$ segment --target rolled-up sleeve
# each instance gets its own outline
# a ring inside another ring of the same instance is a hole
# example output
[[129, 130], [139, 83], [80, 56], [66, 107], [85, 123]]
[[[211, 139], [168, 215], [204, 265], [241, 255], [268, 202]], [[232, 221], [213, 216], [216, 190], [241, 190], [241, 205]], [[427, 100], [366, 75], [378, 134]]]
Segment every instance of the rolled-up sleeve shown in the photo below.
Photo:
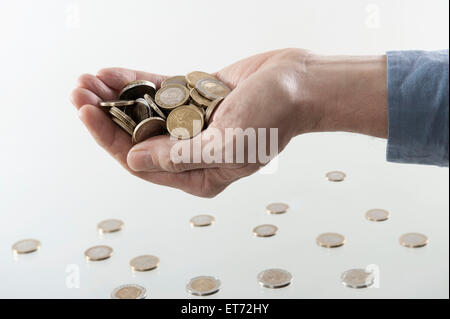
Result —
[[426, 164], [445, 166], [449, 166], [449, 50], [428, 52], [424, 51], [397, 51], [387, 52], [388, 86], [388, 135], [387, 160], [392, 162]]

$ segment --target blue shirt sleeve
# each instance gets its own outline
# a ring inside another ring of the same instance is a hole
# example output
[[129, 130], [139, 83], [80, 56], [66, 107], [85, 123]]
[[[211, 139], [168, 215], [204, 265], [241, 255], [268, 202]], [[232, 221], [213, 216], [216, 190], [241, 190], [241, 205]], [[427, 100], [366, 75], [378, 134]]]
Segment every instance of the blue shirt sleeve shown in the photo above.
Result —
[[387, 52], [388, 88], [388, 136], [387, 157], [388, 161], [404, 163], [429, 164], [443, 166], [449, 166], [449, 50], [428, 52], [424, 51], [399, 51]]

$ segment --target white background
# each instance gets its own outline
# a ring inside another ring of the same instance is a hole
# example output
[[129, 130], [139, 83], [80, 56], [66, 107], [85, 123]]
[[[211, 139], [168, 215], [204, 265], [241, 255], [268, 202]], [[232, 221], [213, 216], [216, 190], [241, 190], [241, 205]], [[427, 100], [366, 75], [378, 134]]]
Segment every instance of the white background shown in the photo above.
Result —
[[[351, 134], [316, 134], [297, 137], [280, 156], [277, 173], [269, 175], [258, 174], [237, 182], [214, 199], [199, 199], [176, 190], [150, 184], [129, 175], [95, 143], [78, 119], [68, 97], [79, 74], [110, 66], [120, 66], [167, 74], [184, 74], [195, 69], [214, 71], [239, 59], [262, 51], [285, 47], [302, 47], [326, 54], [378, 54], [395, 49], [448, 49], [449, 30], [448, 1], [286, 1], [13, 1], [0, 1], [0, 89], [2, 102], [0, 128], [0, 298], [107, 298], [114, 287], [127, 283], [138, 283], [148, 288], [149, 298], [186, 298], [185, 285], [190, 278], [200, 275], [214, 275], [222, 280], [222, 290], [209, 298], [318, 298], [449, 298], [449, 171], [445, 168], [385, 163], [385, 141]], [[379, 289], [353, 290], [342, 286], [339, 277], [344, 270], [378, 264], [381, 273]], [[273, 291], [259, 287], [255, 279], [258, 272], [271, 267], [283, 268], [293, 273], [294, 281], [290, 287]], [[133, 274], [128, 265], [130, 258], [146, 253], [158, 255], [161, 260], [160, 269], [150, 272]], [[327, 231], [335, 231], [346, 235], [347, 245], [334, 251], [315, 245], [316, 235]], [[83, 257], [84, 249], [97, 244], [111, 245], [116, 252], [110, 260], [88, 264]], [[42, 248], [38, 253], [14, 258], [10, 247], [15, 241], [30, 237], [42, 240]], [[413, 230], [429, 235], [430, 245], [420, 249], [407, 249], [398, 244], [399, 235]], [[102, 237], [96, 232], [96, 224], [107, 217], [124, 219], [125, 228], [122, 232]], [[388, 209], [393, 216], [386, 223], [373, 223], [364, 219], [364, 211], [376, 207]], [[274, 238], [254, 238], [251, 229], [260, 223], [274, 223], [281, 229]], [[198, 229], [190, 228], [189, 218], [200, 213], [214, 214], [217, 221], [213, 227]], [[280, 217], [265, 214], [265, 205], [272, 201], [284, 201], [292, 206], [290, 212]], [[344, 183], [327, 183], [323, 174], [332, 169], [343, 169], [349, 176]], [[79, 269], [80, 288], [68, 288], [65, 282], [77, 273]]]

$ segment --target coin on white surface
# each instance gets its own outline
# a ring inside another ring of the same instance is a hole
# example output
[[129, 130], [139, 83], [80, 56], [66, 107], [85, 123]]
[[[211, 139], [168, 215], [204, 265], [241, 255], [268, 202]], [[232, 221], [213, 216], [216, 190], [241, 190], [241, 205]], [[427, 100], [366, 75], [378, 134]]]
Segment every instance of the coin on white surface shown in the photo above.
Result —
[[113, 253], [113, 249], [111, 247], [104, 245], [100, 245], [89, 248], [85, 252], [85, 257], [89, 260], [94, 261], [98, 261], [106, 259], [111, 257]]
[[145, 299], [146, 297], [146, 289], [143, 287], [139, 285], [133, 284], [125, 284], [127, 285], [122, 285], [116, 288], [115, 288], [111, 294], [111, 298], [114, 299]]
[[278, 227], [274, 225], [268, 224], [265, 224], [257, 226], [253, 229], [253, 232], [256, 236], [261, 237], [267, 237], [274, 236], [278, 230]]
[[387, 220], [388, 219], [390, 215], [388, 211], [383, 209], [372, 209], [366, 212], [366, 219], [371, 220], [369, 221], [374, 221], [378, 222]]
[[37, 251], [40, 248], [41, 242], [35, 239], [25, 239], [17, 242], [13, 244], [12, 248], [15, 254], [25, 254]]
[[280, 288], [284, 287], [288, 285], [292, 282], [292, 277], [291, 273], [285, 270], [281, 269], [268, 269], [259, 273], [257, 277], [258, 281], [261, 286], [268, 288]]
[[100, 222], [97, 226], [98, 229], [102, 232], [107, 233], [116, 232], [122, 229], [124, 225], [123, 221], [116, 219], [108, 219]]
[[186, 289], [190, 294], [200, 296], [204, 296], [213, 294], [219, 291], [221, 284], [220, 280], [214, 277], [210, 276], [200, 276], [192, 279], [187, 283]]
[[328, 248], [333, 248], [341, 246], [345, 243], [345, 238], [344, 236], [337, 233], [323, 233], [318, 236], [316, 240], [317, 244], [320, 246]]
[[372, 273], [367, 271], [364, 269], [352, 269], [345, 271], [341, 276], [341, 280], [343, 284], [344, 285], [351, 288], [366, 288], [371, 286], [374, 282], [374, 277]]
[[159, 258], [155, 256], [151, 255], [141, 255], [143, 256], [138, 256], [134, 258], [130, 261], [130, 265], [133, 270], [136, 271], [147, 271], [152, 270], [158, 267], [159, 265]]
[[346, 174], [344, 172], [340, 171], [331, 171], [327, 173], [326, 176], [327, 179], [332, 182], [342, 182], [346, 178]]
[[284, 203], [270, 203], [272, 204], [267, 205], [266, 209], [268, 213], [273, 214], [282, 214], [287, 212], [290, 206]]
[[191, 225], [197, 227], [201, 227], [208, 226], [214, 223], [215, 222], [215, 218], [213, 216], [209, 215], [199, 215], [192, 217], [190, 220]]
[[401, 245], [410, 248], [417, 248], [422, 247], [428, 244], [428, 238], [426, 235], [419, 233], [408, 233], [403, 235], [402, 235], [399, 240]]

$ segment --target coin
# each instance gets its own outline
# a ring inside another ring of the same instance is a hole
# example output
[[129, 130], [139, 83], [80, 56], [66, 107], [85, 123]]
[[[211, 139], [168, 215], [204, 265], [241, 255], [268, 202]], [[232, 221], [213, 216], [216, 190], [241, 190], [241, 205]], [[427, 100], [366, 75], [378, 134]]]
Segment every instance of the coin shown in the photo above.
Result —
[[326, 176], [329, 181], [335, 182], [339, 182], [343, 181], [346, 177], [346, 175], [344, 172], [338, 171], [331, 171], [327, 173]]
[[151, 117], [151, 109], [147, 101], [143, 98], [140, 98], [136, 100], [136, 105], [132, 106], [131, 107], [131, 117], [136, 121], [134, 122], [139, 123], [148, 118]]
[[122, 229], [124, 224], [123, 221], [116, 219], [108, 219], [100, 222], [97, 226], [97, 227], [101, 232], [108, 233], [114, 232], [118, 231]]
[[318, 245], [324, 247], [329, 248], [333, 248], [342, 246], [345, 242], [345, 238], [341, 235], [336, 233], [323, 233], [317, 237], [316, 241]]
[[139, 285], [133, 284], [125, 284], [127, 285], [122, 285], [116, 288], [115, 288], [111, 294], [111, 298], [114, 299], [145, 299], [146, 297], [146, 289], [143, 287]]
[[400, 244], [403, 246], [410, 248], [417, 248], [422, 247], [428, 244], [428, 238], [426, 235], [419, 233], [409, 233], [402, 235], [400, 238]]
[[207, 99], [199, 94], [195, 88], [192, 88], [189, 93], [192, 100], [197, 106], [208, 107], [211, 105], [212, 101]]
[[136, 124], [133, 119], [116, 107], [112, 107], [109, 109], [109, 113], [113, 116], [113, 120], [115, 118], [121, 122], [133, 131], [136, 126]]
[[264, 224], [258, 226], [253, 229], [253, 232], [256, 236], [261, 237], [267, 237], [274, 236], [278, 230], [278, 229], [279, 228], [274, 225], [268, 224]]
[[218, 98], [211, 102], [209, 106], [207, 108], [205, 112], [205, 120], [208, 125], [210, 121], [212, 116], [218, 105], [222, 102], [224, 98]]
[[220, 98], [224, 98], [229, 94], [230, 90], [224, 83], [216, 79], [212, 78], [204, 78], [197, 81], [195, 87], [198, 92], [203, 96], [210, 100], [214, 100]]
[[368, 272], [364, 269], [352, 269], [345, 271], [341, 276], [341, 280], [343, 284], [344, 285], [351, 288], [366, 288], [371, 286], [374, 282], [374, 277], [372, 273]]
[[195, 71], [188, 73], [185, 78], [186, 78], [186, 82], [191, 86], [191, 88], [197, 87], [196, 86], [197, 81], [198, 81], [205, 78], [210, 78], [214, 79], [214, 76], [208, 73], [203, 72], [199, 71]]
[[273, 214], [281, 214], [286, 213], [289, 208], [290, 207], [286, 204], [282, 203], [270, 203], [272, 204], [267, 205], [266, 209], [268, 213]]
[[135, 144], [142, 142], [149, 138], [154, 136], [164, 134], [166, 126], [166, 122], [164, 119], [157, 117], [151, 117], [146, 119], [137, 125], [132, 135], [132, 139]]
[[197, 227], [201, 227], [208, 226], [215, 222], [215, 218], [213, 216], [209, 215], [199, 215], [192, 217], [190, 220], [191, 225]]
[[12, 245], [12, 249], [14, 253], [19, 254], [25, 254], [37, 251], [40, 247], [41, 245], [40, 241], [39, 241], [35, 239], [25, 239], [17, 242]]
[[384, 221], [388, 219], [390, 214], [389, 213], [387, 210], [381, 209], [372, 209], [366, 212], [366, 218], [371, 221], [375, 221], [379, 222], [380, 221]]
[[90, 248], [85, 251], [85, 257], [89, 260], [94, 261], [98, 261], [110, 258], [111, 257], [113, 253], [113, 249], [111, 247], [103, 245], [98, 245], [100, 246], [95, 246]]
[[157, 91], [155, 98], [157, 105], [164, 109], [168, 110], [172, 110], [179, 106], [184, 105], [188, 101], [189, 97], [189, 92], [186, 87], [179, 84], [168, 84]]
[[159, 258], [155, 256], [151, 255], [143, 255], [134, 258], [130, 261], [130, 265], [133, 270], [136, 271], [148, 271], [157, 268], [159, 265]]
[[291, 273], [285, 270], [281, 269], [268, 269], [259, 273], [257, 277], [258, 281], [261, 286], [268, 288], [281, 288], [289, 285], [292, 281], [292, 277]]
[[193, 137], [200, 133], [204, 125], [204, 121], [203, 116], [197, 109], [185, 105], [177, 108], [170, 113], [167, 119], [167, 129], [172, 136], [181, 139], [188, 139]]
[[137, 80], [129, 83], [122, 89], [119, 95], [120, 100], [135, 100], [139, 98], [142, 98], [145, 94], [149, 94], [151, 97], [155, 96], [155, 84], [149, 81], [143, 80]]
[[158, 116], [165, 120], [166, 118], [165, 114], [164, 114], [150, 95], [146, 94], [145, 96], [144, 94], [144, 98], [147, 102], [152, 110], [155, 111]]
[[190, 294], [200, 296], [204, 296], [213, 294], [219, 291], [221, 284], [220, 280], [214, 277], [210, 276], [200, 276], [194, 278], [190, 280], [186, 286], [186, 289]]
[[131, 136], [132, 136], [133, 132], [133, 129], [125, 123], [118, 119], [113, 117], [112, 120], [115, 123], [119, 126]]
[[133, 100], [119, 100], [115, 101], [103, 101], [99, 103], [99, 106], [103, 108], [118, 107], [130, 106], [135, 104], [135, 101]]
[[161, 87], [163, 87], [169, 84], [179, 84], [184, 86], [187, 87], [186, 77], [184, 76], [174, 76], [165, 80], [161, 83]]

